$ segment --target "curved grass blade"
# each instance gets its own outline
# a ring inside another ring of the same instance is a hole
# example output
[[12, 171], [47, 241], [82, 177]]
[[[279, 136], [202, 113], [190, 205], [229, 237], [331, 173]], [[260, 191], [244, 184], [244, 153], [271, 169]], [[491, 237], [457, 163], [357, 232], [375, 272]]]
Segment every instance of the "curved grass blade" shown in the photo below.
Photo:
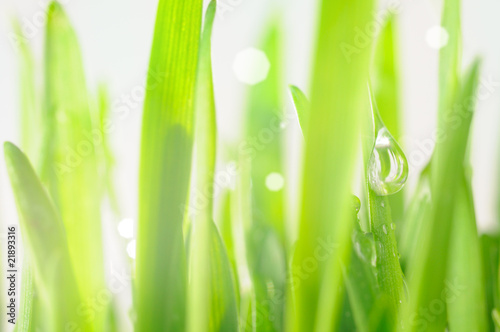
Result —
[[289, 87], [298, 116], [300, 126], [302, 130], [303, 136], [306, 137], [309, 124], [310, 108], [310, 103], [305, 94], [297, 87], [291, 84]]
[[47, 307], [48, 317], [48, 327], [50, 331], [61, 332], [66, 331], [70, 328], [75, 329], [79, 328], [83, 331], [92, 331], [91, 327], [84, 324], [82, 317], [77, 314], [77, 309], [82, 302], [80, 297], [75, 275], [72, 266], [64, 226], [53, 204], [43, 188], [26, 156], [15, 146], [6, 142], [4, 148], [7, 167], [20, 217], [20, 221], [24, 237], [36, 274], [37, 287]]
[[136, 332], [161, 331], [182, 331], [185, 327], [186, 267], [182, 229], [185, 207], [188, 195], [193, 137], [193, 105], [202, 13], [202, 0], [191, 1], [161, 0], [159, 3], [149, 67], [143, 118], [140, 171], [138, 236], [136, 276], [136, 307], [137, 313]]
[[342, 298], [339, 289], [342, 285], [342, 276], [339, 260], [347, 265], [350, 252], [350, 235], [352, 227], [350, 220], [351, 186], [359, 133], [358, 120], [361, 109], [366, 106], [366, 101], [362, 98], [368, 74], [368, 65], [369, 45], [363, 49], [353, 47], [356, 27], [366, 26], [373, 6], [373, 1], [357, 1], [341, 2], [324, 0], [319, 7], [321, 11], [318, 40], [312, 79], [310, 126], [314, 131], [308, 131], [305, 141], [305, 159], [302, 198], [302, 208], [299, 225], [299, 235], [292, 265], [292, 275], [302, 275], [302, 264], [313, 257], [320, 241], [330, 243], [328, 259], [321, 261], [316, 260], [317, 267], [300, 280], [300, 284], [292, 288], [295, 307], [295, 316], [292, 322], [287, 322], [289, 331], [331, 331], [338, 323]]

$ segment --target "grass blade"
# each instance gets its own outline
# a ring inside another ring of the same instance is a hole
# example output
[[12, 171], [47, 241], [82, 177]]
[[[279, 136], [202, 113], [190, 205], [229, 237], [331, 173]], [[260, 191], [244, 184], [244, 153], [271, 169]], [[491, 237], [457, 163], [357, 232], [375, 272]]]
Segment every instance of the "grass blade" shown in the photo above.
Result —
[[448, 325], [451, 331], [488, 331], [486, 305], [485, 282], [483, 271], [480, 243], [476, 227], [476, 221], [470, 182], [464, 177], [457, 185], [457, 197], [450, 244], [450, 251], [447, 280], [455, 285], [457, 289], [450, 301], [447, 301]]
[[44, 118], [46, 126], [44, 161], [42, 165], [42, 180], [47, 183], [57, 208], [65, 225], [71, 259], [83, 301], [81, 309], [86, 320], [91, 321], [95, 329], [102, 329], [105, 319], [105, 312], [92, 307], [99, 293], [106, 289], [104, 281], [104, 270], [100, 208], [101, 198], [97, 167], [96, 150], [97, 141], [94, 136], [89, 101], [81, 56], [76, 35], [62, 7], [55, 1], [49, 5], [47, 16], [45, 59], [45, 111]]
[[43, 299], [43, 303], [47, 303], [48, 321], [48, 330], [58, 332], [66, 331], [70, 327], [74, 329], [79, 328], [83, 331], [93, 331], [90, 327], [85, 325], [77, 313], [77, 309], [82, 302], [80, 298], [76, 278], [73, 270], [63, 223], [50, 199], [42, 186], [26, 156], [15, 146], [7, 142], [4, 147], [7, 167], [20, 217], [20, 221], [23, 233], [36, 274], [37, 286]]
[[324, 0], [319, 7], [321, 11], [318, 40], [312, 79], [310, 126], [315, 131], [308, 131], [306, 138], [302, 202], [299, 230], [299, 236], [292, 266], [292, 275], [302, 275], [302, 264], [313, 257], [319, 241], [327, 241], [336, 245], [326, 261], [316, 261], [318, 266], [304, 279], [292, 289], [295, 302], [295, 320], [289, 323], [289, 331], [331, 331], [338, 322], [342, 297], [337, 291], [342, 284], [342, 273], [338, 265], [339, 258], [347, 264], [350, 247], [350, 236], [352, 225], [350, 221], [351, 193], [351, 181], [354, 174], [355, 153], [359, 136], [358, 118], [361, 109], [366, 106], [364, 95], [367, 77], [369, 48], [360, 49], [354, 54], [346, 51], [353, 48], [356, 27], [363, 27], [367, 24], [373, 5], [372, 1], [360, 1], [340, 2]]
[[[213, 192], [207, 192], [208, 202], [195, 212], [191, 240], [188, 244], [190, 254], [188, 300], [188, 331], [235, 331], [238, 327], [236, 299], [231, 267], [228, 256], [213, 220]], [[208, 7], [200, 46], [196, 87], [195, 107], [196, 123], [195, 145], [196, 165], [196, 187], [198, 191], [206, 192], [205, 188], [212, 188], [215, 168], [216, 148], [216, 117], [213, 85], [211, 57], [211, 40], [212, 28], [216, 10], [216, 2], [212, 1]]]
[[446, 323], [445, 310], [439, 311], [430, 319], [423, 317], [420, 308], [429, 308], [432, 302], [440, 299], [445, 286], [446, 270], [446, 263], [448, 259], [450, 237], [455, 201], [449, 191], [455, 190], [457, 183], [461, 180], [466, 149], [474, 104], [474, 97], [476, 92], [478, 79], [479, 63], [475, 62], [465, 77], [461, 90], [457, 95], [453, 107], [450, 106], [450, 115], [460, 120], [457, 127], [454, 122], [445, 122], [441, 124], [445, 139], [437, 142], [431, 173], [431, 189], [432, 205], [429, 219], [424, 220], [422, 237], [418, 240], [420, 244], [420, 254], [409, 268], [410, 288], [410, 301], [406, 319], [411, 331], [418, 330], [424, 328], [429, 331], [440, 331], [444, 328]]
[[193, 136], [193, 103], [195, 91], [196, 70], [201, 26], [202, 4], [201, 0], [179, 2], [175, 0], [161, 0], [159, 4], [149, 68], [143, 119], [139, 195], [139, 215], [136, 280], [137, 292], [136, 308], [137, 312], [136, 331], [182, 331], [185, 327], [186, 267], [182, 229], [185, 207], [188, 194]]

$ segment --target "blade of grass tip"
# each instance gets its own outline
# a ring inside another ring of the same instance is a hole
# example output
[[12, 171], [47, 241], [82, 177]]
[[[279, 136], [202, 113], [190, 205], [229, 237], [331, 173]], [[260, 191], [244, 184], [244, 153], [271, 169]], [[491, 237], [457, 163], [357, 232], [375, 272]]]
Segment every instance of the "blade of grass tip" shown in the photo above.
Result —
[[100, 293], [105, 290], [101, 216], [101, 182], [99, 178], [96, 151], [100, 143], [99, 137], [93, 132], [92, 117], [81, 54], [76, 34], [63, 8], [56, 2], [51, 2], [47, 12], [47, 19], [45, 49], [45, 103], [44, 107], [45, 133], [44, 160], [42, 166], [42, 180], [48, 185], [50, 192], [65, 226], [69, 249], [73, 266], [82, 298], [81, 308], [83, 316], [97, 329], [102, 329], [105, 321], [105, 310], [97, 310], [93, 306]]
[[58, 215], [54, 206], [43, 188], [26, 156], [15, 146], [10, 143], [5, 143], [4, 149], [8, 172], [20, 216], [21, 227], [35, 271], [37, 287], [47, 308], [49, 323], [48, 327], [50, 331], [58, 332], [66, 331], [70, 328], [74, 330], [79, 329], [83, 331], [93, 331], [90, 327], [84, 324], [82, 317], [77, 313], [77, 309], [81, 303], [79, 292], [69, 253], [66, 235], [63, 223]]
[[[304, 275], [303, 267], [313, 260], [315, 269], [308, 268], [307, 278], [299, 278], [299, 282], [291, 287], [294, 294], [296, 315], [293, 322], [288, 322], [289, 331], [331, 331], [338, 322], [342, 298], [338, 292], [339, 288], [342, 284], [342, 272], [338, 265], [340, 260], [347, 264], [350, 251], [350, 235], [352, 228], [350, 217], [351, 191], [359, 132], [358, 123], [359, 113], [367, 101], [362, 98], [368, 74], [370, 45], [358, 48], [355, 44], [357, 27], [366, 27], [373, 7], [373, 1], [358, 1], [340, 2], [324, 0], [321, 4], [319, 32], [312, 79], [310, 127], [315, 129], [307, 132], [305, 151], [302, 196], [302, 208], [299, 225], [299, 234], [291, 272], [293, 277]], [[327, 260], [319, 260], [315, 257], [317, 250], [326, 249], [320, 245], [327, 243]]]
[[[374, 93], [381, 116], [386, 126], [396, 140], [399, 140], [402, 129], [402, 113], [400, 105], [400, 98], [401, 94], [400, 87], [400, 80], [398, 56], [397, 29], [396, 17], [392, 14], [387, 20], [379, 35], [375, 48], [373, 64], [372, 68], [373, 72], [372, 79]], [[403, 219], [404, 205], [404, 189], [392, 195], [388, 198], [391, 206], [392, 219], [396, 225], [400, 225]]]
[[461, 180], [465, 155], [474, 105], [478, 80], [479, 64], [477, 60], [464, 78], [462, 87], [448, 113], [449, 119], [458, 119], [458, 127], [454, 121], [446, 121], [439, 124], [443, 134], [444, 139], [437, 141], [432, 163], [431, 178], [431, 189], [432, 205], [429, 219], [424, 220], [422, 227], [425, 231], [418, 240], [420, 249], [418, 255], [409, 267], [409, 279], [410, 299], [406, 314], [406, 327], [413, 331], [424, 329], [428, 331], [442, 331], [446, 323], [446, 310], [439, 310], [429, 319], [426, 314], [433, 303], [440, 300], [446, 285], [451, 280], [446, 280], [446, 264], [448, 260], [450, 237], [455, 206], [455, 196], [450, 193], [456, 192], [456, 185]]
[[293, 100], [297, 113], [300, 126], [304, 137], [306, 137], [309, 123], [310, 109], [310, 103], [308, 99], [304, 93], [297, 87], [291, 84], [289, 87]]
[[457, 185], [457, 196], [450, 244], [447, 279], [457, 287], [457, 291], [454, 295], [453, 300], [447, 301], [448, 326], [451, 331], [488, 331], [488, 314], [486, 310], [486, 287], [483, 271], [480, 243], [477, 230], [472, 192], [470, 185], [470, 180], [463, 175], [461, 180]]
[[[499, 278], [500, 245], [500, 238], [498, 234], [483, 234], [480, 238], [483, 261], [483, 266], [486, 283], [486, 289], [487, 307], [486, 311], [488, 315], [492, 315], [494, 310], [498, 311], [500, 307]], [[490, 316], [488, 320], [488, 330], [493, 331], [496, 329], [493, 320]]]
[[202, 13], [202, 0], [190, 1], [162, 0], [159, 2], [149, 68], [143, 119], [141, 150], [139, 197], [139, 212], [136, 271], [136, 306], [137, 314], [136, 331], [181, 331], [185, 329], [186, 267], [183, 238], [183, 224], [185, 208], [188, 195], [193, 137], [193, 105]]

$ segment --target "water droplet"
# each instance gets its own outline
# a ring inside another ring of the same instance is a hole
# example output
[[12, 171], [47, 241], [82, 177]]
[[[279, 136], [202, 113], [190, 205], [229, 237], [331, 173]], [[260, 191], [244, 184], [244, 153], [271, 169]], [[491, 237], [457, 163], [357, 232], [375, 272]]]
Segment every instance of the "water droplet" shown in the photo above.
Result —
[[402, 189], [408, 177], [408, 164], [405, 156], [398, 144], [390, 134], [386, 127], [382, 127], [377, 134], [374, 147], [369, 160], [368, 169], [368, 178], [371, 189], [379, 196], [384, 196], [394, 194]]
[[359, 212], [361, 205], [360, 199], [356, 196], [354, 195], [352, 195], [352, 205], [356, 211], [357, 212]]
[[394, 223], [391, 223], [391, 229], [394, 230], [395, 230], [396, 226]]
[[386, 225], [384, 225], [386, 224], [382, 225], [382, 229], [385, 235], [386, 234], [387, 236], [388, 233]]
[[381, 202], [381, 206], [384, 207], [385, 207], [385, 203], [383, 202]]

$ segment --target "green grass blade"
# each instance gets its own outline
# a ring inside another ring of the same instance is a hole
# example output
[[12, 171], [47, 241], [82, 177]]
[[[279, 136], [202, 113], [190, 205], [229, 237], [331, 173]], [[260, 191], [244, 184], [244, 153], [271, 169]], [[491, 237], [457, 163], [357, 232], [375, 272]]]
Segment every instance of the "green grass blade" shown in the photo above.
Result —
[[448, 259], [450, 236], [455, 205], [454, 196], [449, 194], [455, 192], [456, 185], [461, 180], [466, 149], [474, 105], [473, 101], [477, 88], [479, 64], [476, 61], [465, 77], [460, 93], [456, 97], [454, 107], [450, 107], [451, 115], [460, 120], [457, 127], [454, 121], [441, 123], [441, 127], [445, 139], [438, 141], [433, 159], [433, 168], [431, 172], [431, 188], [432, 206], [429, 218], [425, 220], [422, 227], [426, 230], [419, 239], [420, 247], [419, 255], [409, 268], [410, 301], [406, 317], [407, 321], [405, 325], [410, 327], [410, 331], [414, 331], [424, 328], [429, 331], [441, 331], [445, 326], [446, 321], [445, 310], [440, 310], [430, 319], [423, 316], [421, 308], [430, 308], [432, 301], [439, 301], [445, 285], [446, 271], [446, 263]]
[[82, 317], [77, 314], [77, 308], [82, 304], [76, 279], [72, 266], [64, 226], [53, 204], [42, 186], [26, 156], [15, 146], [7, 142], [4, 147], [7, 167], [20, 217], [20, 221], [23, 233], [36, 275], [37, 287], [47, 308], [48, 316], [48, 327], [50, 331], [60, 332], [67, 331], [69, 327], [73, 329], [79, 328], [83, 331], [93, 331], [90, 327], [83, 324]]
[[[500, 307], [499, 278], [500, 247], [500, 238], [498, 234], [490, 235], [485, 234], [480, 237], [480, 239], [482, 250], [483, 264], [486, 286], [486, 301], [487, 307], [486, 311], [490, 317], [492, 315], [494, 310], [498, 310]], [[492, 318], [488, 319], [488, 330], [494, 330], [494, 323]]]
[[399, 246], [403, 264], [405, 267], [416, 258], [417, 253], [418, 254], [420, 245], [419, 240], [422, 236], [424, 220], [430, 218], [431, 207], [430, 186], [430, 165], [428, 165], [420, 175], [417, 186], [417, 188], [410, 201], [410, 205], [405, 214], [405, 221], [402, 226], [403, 229], [400, 235], [399, 242]]
[[[350, 248], [350, 236], [352, 225], [350, 218], [351, 196], [351, 183], [354, 173], [355, 153], [358, 141], [359, 129], [357, 124], [361, 109], [366, 106], [365, 96], [368, 67], [369, 44], [364, 48], [359, 49], [354, 46], [356, 27], [365, 27], [373, 7], [372, 1], [358, 1], [340, 2], [324, 0], [320, 6], [320, 24], [312, 80], [310, 126], [315, 131], [308, 131], [306, 139], [304, 173], [302, 194], [303, 198], [299, 229], [299, 236], [292, 266], [292, 275], [302, 275], [302, 264], [314, 257], [320, 241], [326, 241], [335, 244], [327, 260], [321, 261], [316, 260], [317, 267], [300, 280], [300, 284], [293, 287], [296, 315], [288, 327], [290, 331], [331, 331], [338, 323], [342, 296], [337, 292], [342, 283], [342, 273], [337, 261], [342, 260], [347, 264]], [[353, 48], [358, 51], [355, 53], [349, 53]]]
[[366, 332], [370, 331], [370, 319], [375, 305], [380, 294], [380, 290], [377, 280], [375, 266], [376, 253], [375, 244], [372, 233], [364, 233], [357, 223], [353, 230], [352, 239], [352, 246], [353, 246], [350, 264], [348, 267], [345, 278], [345, 285], [350, 305], [357, 330], [361, 332]]
[[399, 261], [399, 256], [394, 229], [394, 223], [392, 223], [391, 210], [388, 196], [378, 196], [370, 189], [368, 189], [369, 193], [370, 209], [370, 216], [375, 243], [377, 258], [377, 279], [382, 292], [388, 296], [390, 300], [390, 316], [395, 327], [399, 322], [399, 310], [402, 306], [402, 303], [405, 302], [403, 274]]
[[255, 326], [259, 331], [281, 331], [283, 327], [283, 321], [285, 282], [286, 277], [284, 248], [287, 242], [285, 223], [285, 195], [287, 184], [277, 190], [272, 190], [267, 185], [267, 177], [271, 175], [284, 177], [285, 171], [285, 155], [283, 147], [284, 133], [281, 125], [285, 121], [282, 104], [283, 85], [282, 80], [282, 34], [279, 20], [274, 20], [266, 31], [262, 48], [270, 63], [270, 69], [266, 79], [250, 88], [247, 118], [246, 139], [240, 146], [240, 152], [247, 154], [251, 165], [252, 218], [251, 225], [245, 229], [247, 259], [255, 293], [254, 309], [256, 313]]
[[303, 136], [306, 137], [309, 123], [310, 109], [310, 103], [305, 94], [297, 87], [293, 85], [289, 86], [297, 113], [299, 121], [300, 126], [302, 130]]
[[45, 146], [42, 179], [48, 186], [65, 226], [72, 263], [83, 300], [82, 307], [83, 316], [97, 329], [102, 329], [105, 318], [105, 312], [92, 307], [99, 293], [106, 289], [104, 281], [104, 269], [100, 210], [101, 198], [96, 156], [96, 142], [94, 138], [92, 120], [81, 55], [76, 35], [62, 7], [55, 1], [49, 5], [47, 16], [45, 59], [45, 108], [44, 118], [46, 126]]
[[188, 193], [193, 137], [193, 105], [202, 13], [202, 0], [191, 1], [161, 0], [159, 4], [150, 61], [143, 120], [140, 167], [138, 244], [137, 251], [136, 289], [137, 298], [136, 305], [137, 315], [136, 332], [160, 331], [183, 331], [185, 326], [186, 268], [182, 228], [184, 213]]
[[[195, 106], [195, 141], [196, 179], [195, 188], [200, 192], [205, 192], [206, 188], [212, 188], [215, 167], [216, 149], [216, 120], [211, 58], [211, 36], [216, 7], [215, 2], [211, 2], [205, 16], [205, 23], [200, 43], [196, 83]], [[210, 326], [211, 314], [211, 296], [220, 290], [211, 291], [211, 285], [218, 280], [212, 280], [212, 274], [208, 272], [215, 264], [219, 263], [219, 256], [213, 262], [210, 257], [211, 241], [213, 206], [213, 193], [207, 192], [207, 203], [195, 211], [192, 227], [193, 231], [189, 245], [189, 275], [187, 316], [187, 331], [195, 332], [205, 330]], [[217, 326], [219, 321], [214, 322]]]
[[[40, 145], [41, 140], [39, 126], [42, 121], [40, 109], [37, 102], [35, 65], [31, 48], [26, 42], [19, 43], [20, 57], [20, 93], [21, 125], [21, 145], [37, 166], [39, 161]], [[23, 36], [20, 22], [14, 21], [13, 27], [15, 32], [18, 36]]]
[[486, 310], [486, 296], [485, 291], [486, 287], [483, 272], [481, 248], [477, 231], [474, 207], [470, 182], [464, 177], [457, 185], [457, 197], [450, 244], [450, 250], [447, 280], [457, 287], [454, 297], [447, 301], [448, 325], [450, 330], [459, 332], [474, 331], [488, 331], [488, 314]]

